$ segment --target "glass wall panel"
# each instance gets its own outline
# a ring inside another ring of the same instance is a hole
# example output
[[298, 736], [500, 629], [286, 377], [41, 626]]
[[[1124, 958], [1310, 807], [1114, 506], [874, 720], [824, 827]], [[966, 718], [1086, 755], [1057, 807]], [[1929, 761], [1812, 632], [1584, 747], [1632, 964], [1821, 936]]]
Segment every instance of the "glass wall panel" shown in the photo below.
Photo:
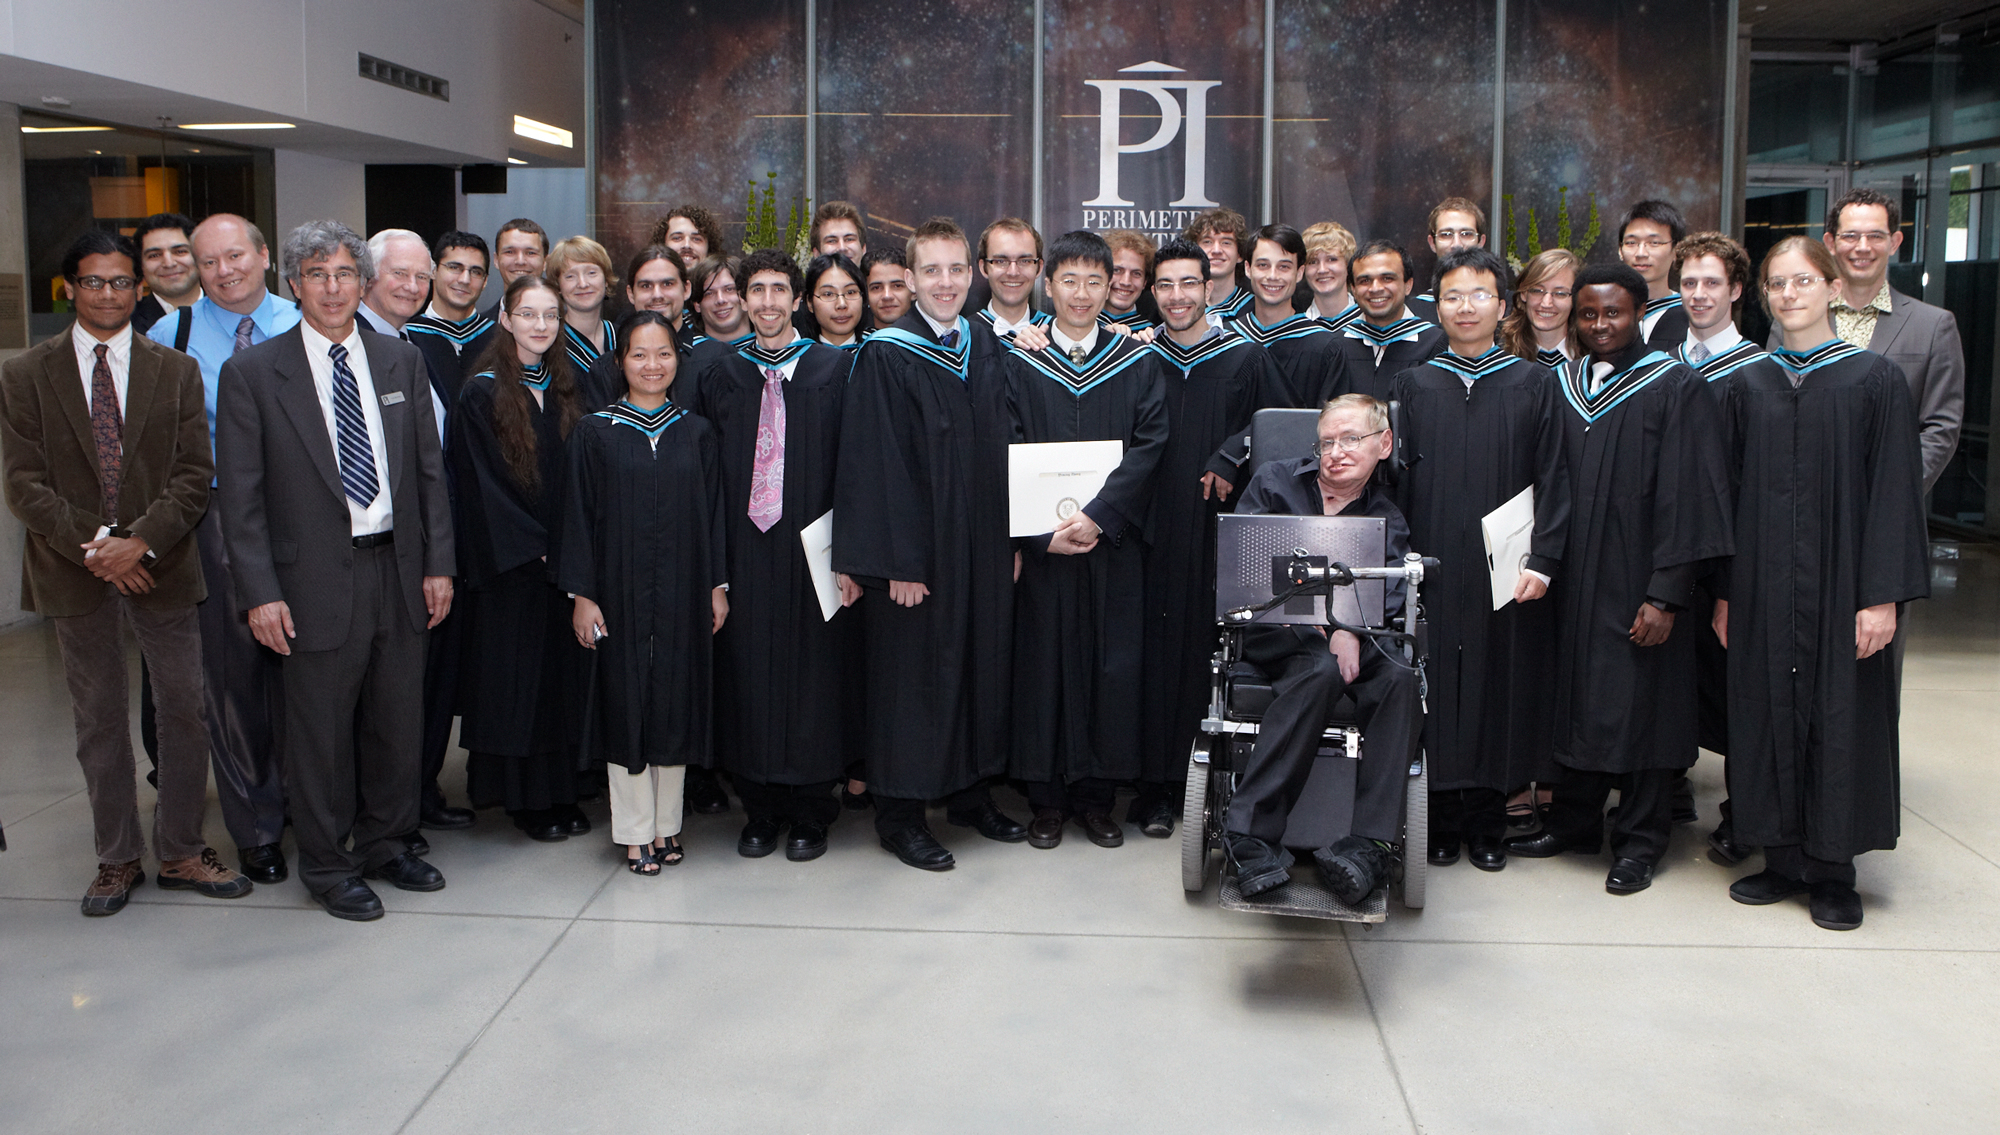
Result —
[[1856, 137], [1857, 160], [1866, 160], [1924, 151], [1930, 144], [1933, 79], [1932, 53], [1925, 51], [1884, 61], [1861, 72]]
[[1754, 64], [1750, 75], [1748, 161], [1752, 163], [1834, 163], [1842, 160], [1847, 94], [1847, 68], [1842, 64], [1761, 62]]

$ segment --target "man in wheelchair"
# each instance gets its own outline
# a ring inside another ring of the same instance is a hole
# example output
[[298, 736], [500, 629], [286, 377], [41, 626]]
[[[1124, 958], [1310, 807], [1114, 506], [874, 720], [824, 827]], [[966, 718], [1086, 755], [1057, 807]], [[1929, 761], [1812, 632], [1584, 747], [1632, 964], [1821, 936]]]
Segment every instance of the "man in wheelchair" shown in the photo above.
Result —
[[[1330, 714], [1344, 692], [1353, 696], [1364, 735], [1350, 834], [1312, 854], [1324, 882], [1341, 902], [1354, 906], [1388, 880], [1393, 844], [1401, 836], [1406, 778], [1418, 738], [1419, 685], [1416, 672], [1383, 640], [1311, 626], [1253, 625], [1243, 629], [1241, 657], [1269, 676], [1274, 694], [1223, 820], [1223, 842], [1241, 894], [1248, 898], [1284, 885], [1294, 858], [1281, 844], [1291, 810], [1307, 781]], [[1409, 525], [1373, 474], [1392, 448], [1387, 406], [1368, 395], [1348, 394], [1328, 402], [1319, 416], [1315, 457], [1265, 463], [1253, 476], [1235, 508], [1238, 514], [1334, 515], [1380, 517], [1386, 521], [1386, 565], [1400, 564], [1409, 548]], [[1390, 581], [1385, 598], [1385, 617], [1399, 617], [1406, 590], [1400, 581]]]

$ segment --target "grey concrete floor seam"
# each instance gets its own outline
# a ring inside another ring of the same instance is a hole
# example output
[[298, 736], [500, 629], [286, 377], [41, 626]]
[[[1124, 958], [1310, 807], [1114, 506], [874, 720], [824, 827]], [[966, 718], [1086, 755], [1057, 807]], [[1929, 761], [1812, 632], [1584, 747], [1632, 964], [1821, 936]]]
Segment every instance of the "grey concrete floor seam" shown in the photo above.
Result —
[[1976, 857], [1999, 870], [2000, 865], [1984, 853], [1968, 844], [1954, 833], [1920, 813], [1905, 802], [1902, 809]]
[[21, 816], [5, 820], [4, 822], [18, 826], [51, 809], [88, 791], [80, 788], [64, 794]]
[[581, 919], [581, 911], [597, 898], [614, 877], [616, 873], [608, 875], [550, 943], [489, 1017], [458, 1051], [446, 1068], [417, 1102], [396, 1130], [396, 1135], [402, 1135], [422, 1112], [424, 1108], [469, 1056], [520, 994], [535, 977]]
[[1355, 937], [1343, 923], [1342, 934], [1348, 956], [1378, 1039], [1378, 1043], [1404, 1106], [1406, 1116], [1412, 1135], [1422, 1135], [1422, 1127], [1418, 1120], [1394, 1052], [1388, 1040], [1364, 972], [1354, 952]]
[[600, 916], [579, 917], [576, 921], [612, 924], [676, 926], [702, 928], [789, 931], [825, 931], [855, 933], [899, 933], [950, 936], [977, 936], [1126, 941], [1281, 941], [1333, 941], [1332, 932], [1311, 933], [1304, 929], [1288, 934], [1249, 935], [1233, 934], [1169, 934], [1117, 933], [1097, 931], [1017, 930], [983, 927], [887, 926], [742, 922], [738, 921], [639, 917], [625, 918]]

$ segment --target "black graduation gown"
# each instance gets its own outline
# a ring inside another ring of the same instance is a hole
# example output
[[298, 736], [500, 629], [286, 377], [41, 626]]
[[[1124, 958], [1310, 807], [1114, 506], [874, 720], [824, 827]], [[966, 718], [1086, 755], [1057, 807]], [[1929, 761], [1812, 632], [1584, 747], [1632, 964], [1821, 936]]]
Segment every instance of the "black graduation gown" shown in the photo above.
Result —
[[[1338, 338], [1344, 353], [1344, 386], [1322, 389], [1319, 396], [1320, 403], [1346, 393], [1361, 393], [1387, 402], [1393, 378], [1404, 371], [1420, 365], [1446, 350], [1449, 341], [1442, 329], [1422, 319], [1403, 318], [1381, 329], [1357, 317], [1346, 324]], [[1379, 362], [1375, 351], [1378, 345], [1383, 349]]]
[[712, 363], [702, 376], [699, 415], [712, 423], [719, 441], [731, 613], [715, 640], [716, 674], [715, 735], [717, 766], [759, 784], [805, 785], [837, 780], [858, 753], [860, 612], [844, 607], [829, 621], [823, 618], [799, 533], [833, 507], [843, 401], [853, 354], [801, 339], [795, 368], [783, 391], [785, 414], [782, 516], [765, 532], [748, 515], [764, 384], [762, 367], [781, 363], [788, 352], [752, 359], [749, 349]]
[[1814, 858], [1840, 862], [1867, 850], [1894, 848], [1899, 831], [1899, 687], [1891, 649], [1855, 660], [1855, 611], [1928, 597], [1927, 556], [1921, 460], [1914, 407], [1901, 368], [1879, 355], [1834, 340], [1805, 355], [1776, 354], [1785, 367], [1805, 374], [1797, 390], [1780, 367], [1744, 368], [1725, 381], [1730, 460], [1736, 488], [1736, 556], [1718, 583], [1729, 606], [1729, 754], [1727, 778], [1737, 839], [1761, 846], [1798, 845]]
[[1254, 307], [1228, 323], [1229, 328], [1265, 350], [1283, 378], [1287, 395], [1282, 405], [1305, 408], [1323, 404], [1322, 391], [1344, 393], [1350, 388], [1345, 372], [1345, 353], [1341, 346], [1341, 337], [1319, 319], [1297, 314], [1269, 327], [1256, 318]]
[[1049, 553], [1047, 535], [1021, 540], [1023, 567], [1014, 595], [1013, 701], [1011, 775], [1027, 782], [1132, 779], [1140, 773], [1141, 672], [1143, 655], [1145, 546], [1155, 470], [1168, 436], [1163, 373], [1157, 354], [1128, 338], [1100, 330], [1092, 353], [1078, 364], [1053, 346], [1034, 353], [1015, 349], [1006, 360], [1014, 441], [1024, 444], [1116, 440], [1124, 444], [1124, 457], [1097, 496], [1081, 507], [1104, 531], [1093, 551], [1076, 556]]
[[[1012, 604], [1012, 547], [1008, 536], [1007, 447], [1011, 432], [1002, 346], [982, 322], [960, 317], [957, 348], [946, 351], [915, 308], [891, 327], [875, 332], [860, 350], [846, 396], [836, 485], [834, 564], [869, 590], [862, 600], [867, 654], [866, 779], [877, 795], [898, 799], [937, 799], [1004, 771], [1007, 763]], [[898, 607], [885, 592], [890, 580], [924, 583], [930, 595], [913, 608]]]
[[1690, 325], [1681, 296], [1676, 293], [1647, 302], [1641, 313], [1642, 329], [1646, 319], [1658, 316], [1644, 336], [1647, 346], [1656, 350], [1672, 353], [1686, 341]]
[[581, 375], [589, 373], [594, 363], [602, 356], [616, 357], [616, 328], [609, 320], [601, 320], [603, 345], [601, 349], [593, 344], [583, 335], [566, 322], [562, 324], [561, 344], [574, 374]]
[[1448, 352], [1396, 377], [1391, 394], [1401, 405], [1402, 448], [1408, 465], [1399, 478], [1397, 498], [1411, 528], [1411, 545], [1442, 563], [1426, 576], [1424, 594], [1429, 633], [1427, 742], [1432, 790], [1479, 788], [1504, 791], [1550, 777], [1557, 604], [1553, 597], [1493, 610], [1481, 519], [1529, 486], [1535, 487], [1536, 520], [1528, 567], [1556, 578], [1561, 570], [1570, 512], [1569, 476], [1563, 450], [1563, 407], [1555, 373], [1496, 347], [1476, 361]]
[[[1694, 619], [1699, 747], [1726, 757], [1728, 750], [1727, 702], [1727, 654], [1712, 628], [1714, 604], [1712, 571], [1698, 581], [1690, 617]], [[1685, 340], [1672, 351], [1673, 357], [1698, 371], [1719, 407], [1723, 407], [1728, 377], [1747, 367], [1778, 367], [1759, 345], [1746, 340], [1697, 364], [1689, 359]]]
[[535, 435], [539, 485], [525, 490], [507, 466], [492, 424], [496, 377], [484, 372], [468, 380], [460, 393], [449, 453], [456, 493], [461, 573], [471, 601], [461, 660], [459, 743], [469, 751], [468, 790], [475, 807], [503, 803], [508, 811], [535, 810], [575, 802], [576, 704], [581, 651], [570, 629], [570, 601], [552, 582], [548, 562], [564, 476], [564, 441], [552, 392], [538, 408], [529, 392], [529, 419]]
[[[702, 335], [693, 335], [681, 348], [674, 381], [668, 390], [669, 398], [684, 409], [692, 410], [701, 403], [701, 379], [704, 372], [720, 360], [732, 356], [737, 350], [754, 343], [754, 333], [748, 331], [734, 339], [725, 341]], [[608, 389], [615, 400], [624, 389], [623, 375], [612, 375]]]
[[621, 403], [581, 419], [572, 433], [556, 576], [559, 589], [594, 600], [602, 610], [607, 634], [594, 649], [582, 741], [583, 759], [642, 772], [649, 765], [691, 764], [711, 768], [712, 628], [711, 590], [727, 581], [718, 445], [710, 424], [670, 402], [651, 415]]
[[[1011, 343], [1013, 338], [1012, 330], [1003, 335], [998, 332], [996, 317], [989, 306], [983, 305], [972, 313], [972, 321], [982, 326], [1000, 340], [1003, 346]], [[1026, 325], [1047, 329], [1053, 322], [1053, 317], [1048, 312], [1030, 307]]]
[[1210, 659], [1219, 644], [1214, 607], [1217, 516], [1234, 506], [1212, 494], [1204, 500], [1200, 478], [1209, 471], [1230, 482], [1239, 495], [1249, 480], [1247, 435], [1256, 409], [1286, 405], [1287, 387], [1267, 351], [1223, 328], [1191, 348], [1182, 348], [1161, 331], [1151, 343], [1163, 369], [1168, 435], [1156, 469], [1145, 571], [1145, 654], [1142, 674], [1141, 781], [1176, 784], [1184, 778], [1191, 745], [1210, 696]]
[[[1694, 371], [1635, 341], [1593, 397], [1589, 392], [1590, 355], [1571, 363], [1562, 373], [1564, 447], [1574, 501], [1561, 578], [1552, 590], [1558, 606], [1558, 669], [1554, 753], [1566, 767], [1609, 773], [1688, 768], [1697, 757], [1693, 648], [1695, 636], [1687, 626], [1694, 582], [1707, 560], [1730, 554], [1733, 544], [1727, 521], [1727, 493], [1717, 408]], [[1679, 609], [1668, 640], [1651, 648], [1634, 646], [1627, 633], [1642, 602], [1658, 599]]]

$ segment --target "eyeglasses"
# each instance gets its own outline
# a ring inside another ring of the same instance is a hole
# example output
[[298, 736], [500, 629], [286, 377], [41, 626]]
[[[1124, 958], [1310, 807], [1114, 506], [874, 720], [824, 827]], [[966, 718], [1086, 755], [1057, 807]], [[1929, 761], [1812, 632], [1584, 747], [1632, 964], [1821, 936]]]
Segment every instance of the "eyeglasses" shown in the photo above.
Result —
[[521, 309], [510, 313], [515, 320], [531, 326], [553, 325], [559, 323], [561, 318], [559, 312], [553, 311], [536, 312], [525, 309]]
[[1462, 241], [1476, 241], [1480, 235], [1476, 229], [1444, 229], [1436, 231], [1433, 235], [1439, 241], [1455, 240]]
[[1439, 306], [1469, 307], [1481, 307], [1498, 300], [1497, 294], [1484, 290], [1477, 290], [1469, 293], [1455, 292], [1447, 292], [1439, 297]]
[[983, 262], [995, 270], [1004, 271], [1017, 269], [1022, 270], [1033, 270], [1042, 263], [1041, 257], [997, 257], [985, 258]]
[[120, 276], [108, 278], [96, 276], [84, 276], [75, 279], [74, 284], [83, 290], [95, 292], [103, 290], [107, 286], [117, 293], [131, 292], [136, 289], [138, 282], [133, 276]]
[[1521, 293], [1531, 302], [1538, 302], [1549, 299], [1563, 301], [1570, 300], [1573, 296], [1573, 290], [1568, 288], [1550, 288], [1536, 287], [1525, 291]]
[[1827, 277], [1813, 274], [1801, 274], [1791, 277], [1773, 276], [1762, 282], [1767, 293], [1779, 294], [1791, 287], [1803, 293], [1815, 285], [1827, 281]]
[[429, 273], [415, 272], [407, 270], [394, 270], [389, 272], [389, 276], [398, 282], [412, 282], [424, 287], [428, 287], [433, 279]]
[[1387, 431], [1379, 430], [1363, 435], [1343, 435], [1337, 438], [1319, 438], [1311, 449], [1315, 457], [1324, 456], [1330, 448], [1339, 452], [1353, 452], [1359, 450], [1365, 441]]
[[1641, 250], [1656, 251], [1671, 247], [1672, 241], [1668, 239], [1655, 237], [1646, 238], [1638, 237], [1627, 237], [1621, 243], [1621, 247], [1630, 250]]
[[1835, 239], [1838, 244], [1847, 247], [1854, 247], [1865, 243], [1872, 247], [1884, 247], [1890, 242], [1892, 234], [1881, 230], [1871, 231], [1840, 231], [1835, 234]]
[[857, 301], [861, 295], [860, 288], [851, 286], [844, 289], [824, 288], [817, 289], [813, 294], [814, 298], [823, 302], [832, 303], [844, 300], [851, 302]]
[[321, 268], [305, 269], [301, 274], [301, 279], [317, 287], [326, 287], [330, 281], [342, 287], [358, 282], [362, 276], [357, 269], [341, 268], [330, 271]]
[[476, 279], [485, 279], [489, 275], [486, 267], [469, 265], [455, 261], [449, 261], [440, 265], [440, 272], [456, 275], [466, 275]]

